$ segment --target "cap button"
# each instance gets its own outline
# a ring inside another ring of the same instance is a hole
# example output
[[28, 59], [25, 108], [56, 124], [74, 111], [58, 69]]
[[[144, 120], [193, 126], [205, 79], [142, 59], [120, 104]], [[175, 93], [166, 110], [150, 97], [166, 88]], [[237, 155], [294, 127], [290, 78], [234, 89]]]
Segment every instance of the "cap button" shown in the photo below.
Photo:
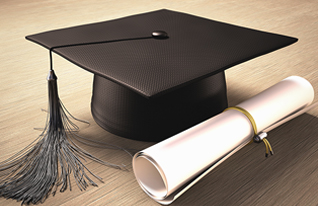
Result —
[[157, 39], [163, 39], [168, 38], [168, 36], [167, 32], [163, 31], [153, 31], [152, 33], [152, 37], [156, 38]]

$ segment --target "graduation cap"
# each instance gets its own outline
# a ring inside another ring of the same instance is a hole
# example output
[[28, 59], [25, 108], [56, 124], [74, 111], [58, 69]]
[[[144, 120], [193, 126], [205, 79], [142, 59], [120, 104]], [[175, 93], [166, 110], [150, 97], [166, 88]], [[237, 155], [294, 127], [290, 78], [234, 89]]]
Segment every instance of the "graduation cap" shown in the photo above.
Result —
[[224, 70], [240, 63], [283, 47], [297, 41], [297, 39], [280, 35], [245, 28], [211, 20], [187, 14], [164, 9], [147, 13], [130, 16], [114, 20], [46, 32], [25, 37], [43, 46], [88, 71], [94, 73], [93, 93], [91, 104], [91, 109], [94, 119], [101, 127], [114, 134], [131, 139], [147, 141], [160, 141], [186, 129], [224, 110], [227, 106], [226, 86]]
[[278, 49], [296, 42], [296, 38], [251, 29], [211, 20], [179, 12], [164, 9], [156, 11], [121, 18], [114, 20], [50, 31], [28, 36], [26, 38], [50, 50], [51, 68], [48, 78], [49, 84], [50, 118], [53, 123], [53, 131], [61, 131], [63, 123], [63, 110], [57, 92], [56, 77], [53, 70], [52, 59], [52, 52], [58, 54], [71, 62], [88, 71], [94, 73], [93, 91], [91, 105], [92, 114], [95, 120], [101, 127], [114, 134], [127, 138], [146, 141], [160, 141], [184, 130], [224, 110], [227, 106], [226, 84], [224, 70], [243, 62]]

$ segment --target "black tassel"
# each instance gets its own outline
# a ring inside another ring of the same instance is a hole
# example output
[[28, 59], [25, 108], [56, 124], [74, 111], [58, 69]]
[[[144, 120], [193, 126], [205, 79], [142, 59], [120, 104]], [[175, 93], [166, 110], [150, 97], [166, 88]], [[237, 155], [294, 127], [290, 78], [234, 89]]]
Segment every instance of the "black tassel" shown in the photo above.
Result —
[[[93, 156], [78, 146], [73, 139], [90, 146], [122, 150], [132, 157], [132, 154], [126, 149], [107, 143], [92, 140], [79, 136], [76, 132], [80, 129], [69, 119], [71, 118], [78, 121], [85, 122], [76, 118], [70, 114], [61, 101], [58, 94], [57, 79], [53, 69], [52, 53], [54, 49], [65, 47], [105, 43], [112, 42], [153, 38], [152, 36], [129, 39], [122, 39], [110, 41], [91, 42], [78, 44], [67, 45], [63, 45], [50, 48], [49, 52], [50, 64], [50, 70], [47, 78], [48, 82], [48, 87], [49, 109], [46, 125], [39, 137], [26, 147], [8, 159], [0, 163], [0, 197], [15, 199], [23, 204], [36, 203], [43, 203], [50, 193], [54, 195], [60, 186], [60, 192], [66, 191], [67, 187], [71, 188], [70, 175], [74, 176], [76, 183], [80, 190], [85, 190], [89, 185], [98, 186], [87, 174], [86, 171], [102, 182], [101, 178], [93, 174], [81, 161], [80, 159], [89, 158], [99, 163], [118, 169], [127, 170], [125, 165], [117, 165], [103, 161]], [[129, 149], [133, 152], [135, 149]]]
[[[60, 100], [58, 95], [57, 78], [53, 70], [51, 69], [47, 78], [48, 82], [49, 112], [46, 125], [41, 135], [28, 146], [10, 158], [0, 163], [0, 197], [15, 199], [25, 204], [43, 202], [48, 197], [51, 192], [54, 196], [59, 186], [61, 192], [65, 191], [68, 186], [71, 190], [70, 178], [73, 174], [77, 185], [81, 190], [85, 190], [89, 185], [98, 186], [87, 174], [87, 172], [102, 182], [102, 179], [91, 172], [80, 160], [86, 157], [105, 165], [120, 169], [125, 169], [125, 165], [116, 165], [101, 160], [93, 156], [78, 146], [73, 140], [75, 139], [84, 143], [75, 132], [79, 129], [74, 123], [70, 121], [70, 117], [76, 120], [66, 109]], [[129, 154], [125, 149], [112, 145], [107, 144], [107, 148], [124, 150]], [[95, 142], [96, 145], [100, 145], [100, 142]], [[82, 139], [89, 140], [81, 137]]]

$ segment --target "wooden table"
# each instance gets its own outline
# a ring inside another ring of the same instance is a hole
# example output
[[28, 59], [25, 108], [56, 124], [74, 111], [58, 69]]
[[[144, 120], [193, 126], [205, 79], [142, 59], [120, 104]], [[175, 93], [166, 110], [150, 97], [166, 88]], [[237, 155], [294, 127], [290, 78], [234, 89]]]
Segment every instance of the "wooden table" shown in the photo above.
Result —
[[[40, 108], [47, 108], [47, 87], [46, 76], [49, 69], [48, 51], [24, 39], [27, 35], [55, 29], [112, 19], [134, 14], [165, 8], [252, 28], [298, 37], [300, 41], [290, 46], [236, 66], [226, 71], [228, 86], [229, 105], [234, 105], [256, 94], [290, 75], [299, 75], [310, 81], [314, 87], [316, 96], [318, 96], [318, 1], [298, 1], [294, 0], [278, 1], [255, 1], [249, 0], [235, 1], [207, 0], [197, 1], [185, 0], [170, 1], [166, 0], [149, 2], [140, 0], [130, 1], [116, 0], [102, 1], [94, 0], [88, 1], [62, 0], [58, 1], [22, 0], [0, 1], [0, 138], [0, 160], [4, 160], [14, 154], [35, 139], [41, 133], [33, 127], [43, 127], [46, 115]], [[276, 154], [272, 157], [265, 159], [263, 144], [248, 145], [223, 163], [179, 198], [171, 205], [298, 205], [318, 205], [318, 175], [318, 107], [269, 133], [269, 139]], [[79, 191], [74, 181], [72, 191], [66, 191], [49, 197], [43, 205], [159, 205], [146, 195], [137, 184], [131, 168], [127, 171], [120, 171], [87, 160], [86, 165], [95, 173], [104, 179], [104, 183], [99, 183], [99, 187], [90, 187], [84, 192]], [[55, 54], [54, 59], [55, 70], [59, 78], [59, 90], [60, 96], [66, 106], [76, 117], [90, 121], [91, 125], [80, 124], [80, 134], [85, 137], [139, 150], [152, 145], [152, 143], [134, 141], [115, 136], [97, 126], [90, 113], [90, 103], [92, 79], [93, 75], [82, 70]], [[83, 146], [88, 151], [106, 161], [117, 163], [131, 164], [131, 157], [121, 151], [95, 148]], [[16, 201], [0, 198], [0, 205], [20, 205]]]

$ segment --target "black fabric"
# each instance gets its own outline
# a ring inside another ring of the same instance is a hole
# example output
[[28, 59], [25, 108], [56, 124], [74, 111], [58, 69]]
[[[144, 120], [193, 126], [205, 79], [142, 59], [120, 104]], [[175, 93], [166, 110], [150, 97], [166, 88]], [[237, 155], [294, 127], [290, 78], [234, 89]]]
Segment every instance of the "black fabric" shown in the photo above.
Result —
[[[211, 20], [179, 12], [164, 9], [156, 11], [135, 15], [109, 21], [50, 31], [28, 36], [26, 38], [45, 47], [86, 70], [95, 73], [91, 109], [95, 120], [100, 126], [113, 133], [128, 138], [149, 141], [159, 141], [184, 130], [222, 111], [227, 106], [226, 87], [224, 71], [232, 66], [283, 47], [296, 42], [296, 38], [260, 31]], [[165, 31], [161, 34], [167, 34], [169, 38], [157, 38], [151, 34], [155, 31]]]
[[168, 10], [160, 10], [152, 12], [131, 16], [110, 21], [51, 31], [25, 37], [48, 48], [68, 45], [104, 41], [111, 41], [147, 37], [151, 37], [152, 31], [161, 30], [167, 32], [169, 38], [159, 40], [154, 38], [146, 39], [114, 42], [80, 46], [73, 46], [53, 49], [55, 52], [72, 62], [89, 71], [99, 75], [131, 89], [135, 92], [148, 98], [168, 92], [217, 73], [237, 64], [288, 45], [298, 40], [290, 37], [249, 29]]
[[124, 87], [97, 75], [94, 76], [93, 91], [91, 105], [91, 109], [94, 119], [101, 127], [114, 134], [131, 139], [147, 141], [160, 141], [180, 132], [205, 120], [223, 111], [227, 106], [226, 85], [224, 71], [195, 83], [156, 98], [151, 99], [147, 99]]

